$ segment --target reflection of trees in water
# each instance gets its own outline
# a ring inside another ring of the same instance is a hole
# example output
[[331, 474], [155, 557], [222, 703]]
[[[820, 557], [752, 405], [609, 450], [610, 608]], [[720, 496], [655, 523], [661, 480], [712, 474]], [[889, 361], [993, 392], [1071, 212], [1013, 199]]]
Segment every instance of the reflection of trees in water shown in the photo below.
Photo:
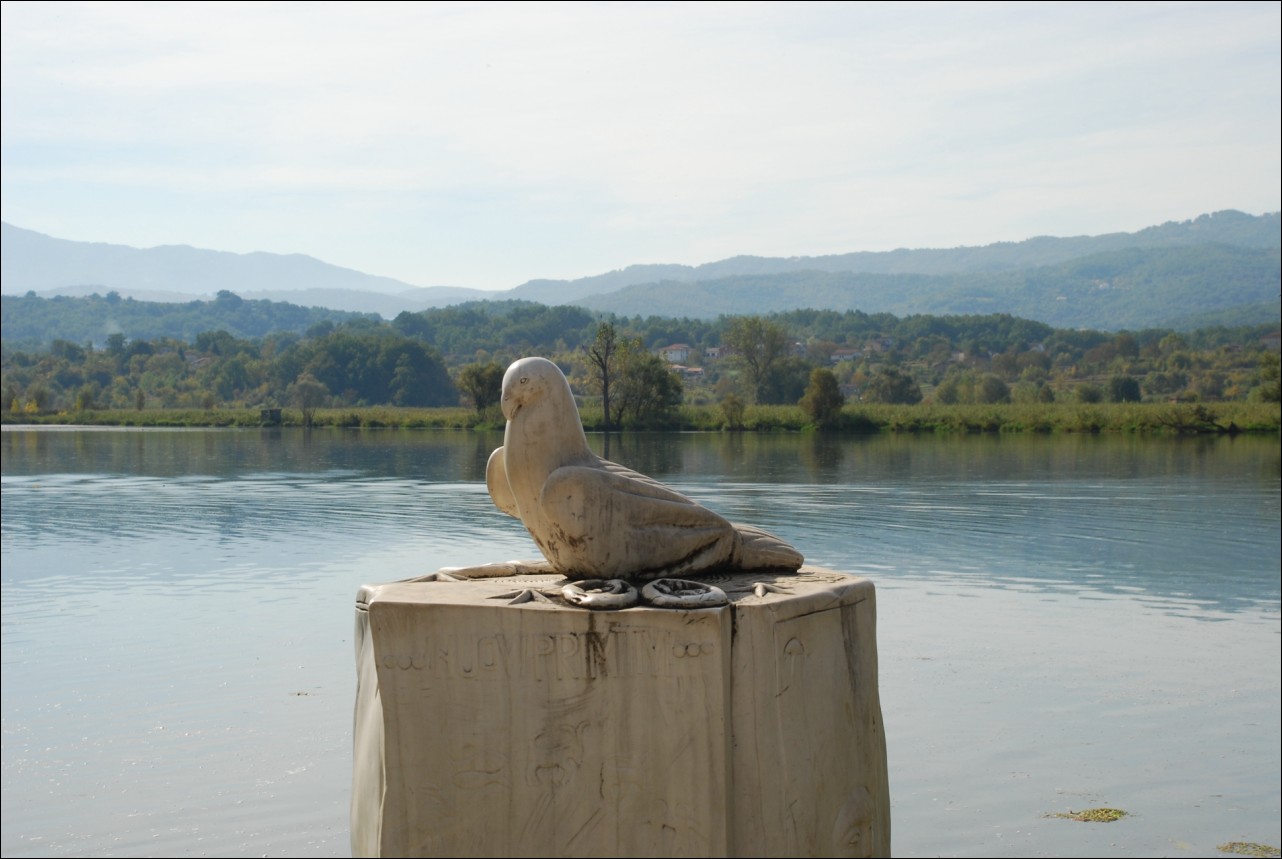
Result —
[[[761, 524], [798, 546], [810, 561], [848, 569], [879, 569], [878, 575], [971, 580], [993, 587], [1107, 594], [1162, 601], [1205, 614], [1279, 604], [1279, 475], [1282, 459], [1275, 437], [1153, 439], [1121, 436], [864, 436], [728, 433], [675, 434], [631, 432], [609, 436], [610, 459], [670, 483], [731, 519]], [[166, 544], [272, 542], [319, 534], [362, 545], [372, 540], [393, 544], [427, 533], [446, 541], [522, 537], [519, 524], [494, 509], [484, 487], [485, 462], [502, 440], [500, 432], [257, 429], [232, 431], [7, 431], [0, 434], [5, 479], [5, 545], [79, 545], [135, 539], [162, 553]], [[589, 444], [604, 456], [606, 437], [592, 433]]]
[[588, 433], [589, 447], [600, 456], [638, 472], [655, 478], [680, 473], [684, 470], [682, 452], [685, 445], [684, 437], [680, 434], [651, 432]]

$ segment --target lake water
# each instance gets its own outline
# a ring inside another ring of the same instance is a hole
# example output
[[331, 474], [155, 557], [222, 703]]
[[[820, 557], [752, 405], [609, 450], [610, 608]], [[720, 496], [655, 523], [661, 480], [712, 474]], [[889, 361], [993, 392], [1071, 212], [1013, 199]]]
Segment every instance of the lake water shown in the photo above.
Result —
[[[810, 563], [871, 577], [877, 587], [881, 693], [889, 756], [894, 854], [901, 856], [1209, 856], [1230, 840], [1280, 845], [1280, 454], [1278, 438], [1153, 440], [1122, 437], [823, 438], [812, 436], [684, 434], [614, 436], [608, 456], [674, 486], [732, 519], [761, 525], [799, 546]], [[3, 433], [3, 817], [3, 856], [347, 856], [354, 668], [353, 599], [361, 583], [397, 580], [446, 566], [537, 556], [521, 525], [494, 509], [483, 486], [485, 460], [502, 435], [422, 431], [38, 430], [6, 427]], [[1121, 807], [1131, 816], [1111, 824], [1083, 823], [1047, 815], [1099, 806]]]

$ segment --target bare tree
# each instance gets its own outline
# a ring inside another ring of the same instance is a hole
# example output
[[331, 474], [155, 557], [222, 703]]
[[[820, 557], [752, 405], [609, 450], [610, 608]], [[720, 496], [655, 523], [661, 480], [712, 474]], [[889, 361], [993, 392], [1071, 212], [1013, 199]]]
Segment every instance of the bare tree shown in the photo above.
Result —
[[616, 361], [621, 345], [614, 325], [610, 322], [603, 322], [598, 327], [594, 342], [584, 348], [594, 373], [594, 381], [601, 388], [604, 419], [604, 427], [608, 430], [611, 426], [611, 385], [617, 372]]

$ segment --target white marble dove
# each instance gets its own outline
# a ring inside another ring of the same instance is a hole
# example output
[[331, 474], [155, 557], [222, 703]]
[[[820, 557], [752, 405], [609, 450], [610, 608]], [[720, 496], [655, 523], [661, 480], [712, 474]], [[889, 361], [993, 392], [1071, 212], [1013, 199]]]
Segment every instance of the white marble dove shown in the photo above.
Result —
[[558, 367], [547, 359], [532, 357], [513, 362], [504, 375], [501, 408], [507, 422], [503, 446], [492, 453], [487, 465], [487, 487], [496, 507], [522, 521], [553, 570], [571, 579], [620, 579], [638, 581], [715, 572], [762, 570], [797, 571], [804, 559], [791, 545], [756, 527], [731, 523], [718, 514], [653, 479], [597, 456], [589, 448], [568, 382]]

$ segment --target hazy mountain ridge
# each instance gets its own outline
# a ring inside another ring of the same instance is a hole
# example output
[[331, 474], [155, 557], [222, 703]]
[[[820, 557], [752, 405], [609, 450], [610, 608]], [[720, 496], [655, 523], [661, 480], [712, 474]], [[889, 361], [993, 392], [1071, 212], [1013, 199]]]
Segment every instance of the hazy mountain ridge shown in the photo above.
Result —
[[649, 283], [714, 281], [730, 277], [768, 275], [802, 271], [934, 275], [991, 272], [1052, 265], [1080, 257], [1129, 248], [1157, 248], [1219, 243], [1245, 247], [1269, 248], [1282, 246], [1282, 212], [1254, 216], [1230, 209], [1185, 221], [1172, 221], [1135, 232], [1061, 238], [1042, 236], [1019, 241], [941, 249], [900, 249], [882, 252], [863, 251], [836, 255], [778, 258], [743, 255], [696, 266], [672, 265], [637, 265], [603, 275], [571, 280], [533, 280], [510, 291], [509, 297], [543, 301], [552, 295], [565, 302]]
[[801, 307], [819, 310], [856, 310], [900, 316], [1005, 313], [1061, 327], [1115, 330], [1122, 328], [1185, 327], [1188, 319], [1214, 312], [1236, 324], [1261, 324], [1278, 317], [1278, 286], [1282, 271], [1282, 255], [1277, 248], [1255, 248], [1218, 244], [1163, 248], [1128, 248], [1074, 259], [1055, 265], [988, 273], [964, 273], [945, 275], [802, 271], [770, 275], [742, 275], [692, 283], [670, 281], [643, 285], [575, 302], [592, 310], [628, 316], [652, 314], [655, 307], [664, 307], [669, 315], [696, 318], [781, 312]]
[[328, 264], [306, 255], [236, 254], [177, 245], [140, 250], [119, 245], [61, 240], [3, 223], [2, 285], [4, 294], [80, 295], [113, 292], [140, 300], [186, 301], [228, 290], [244, 298], [393, 317], [398, 314], [480, 300], [526, 300], [551, 305], [575, 304], [605, 313], [704, 318], [805, 308], [929, 314], [1005, 312], [1058, 325], [1109, 329], [1174, 325], [1184, 318], [1242, 318], [1247, 325], [1278, 304], [1278, 249], [1282, 244], [1282, 220], [1278, 212], [1256, 216], [1229, 210], [1124, 233], [1061, 238], [1044, 236], [980, 246], [781, 258], [739, 256], [700, 265], [644, 264], [573, 280], [532, 280], [510, 290], [488, 291], [459, 287], [421, 287]]
[[[259, 251], [241, 254], [174, 244], [145, 249], [121, 245], [58, 239], [6, 223], [0, 224], [0, 280], [5, 294], [73, 294], [62, 290], [76, 289], [76, 294], [87, 294], [86, 289], [138, 297], [141, 292], [184, 295], [189, 299], [212, 296], [225, 289], [245, 297], [254, 292], [305, 292], [312, 289], [331, 294], [339, 291], [372, 292], [390, 295], [419, 292], [422, 288], [388, 277], [376, 276], [330, 264], [303, 254], [278, 254]], [[458, 288], [438, 287], [451, 292]], [[484, 295], [481, 290], [464, 290]]]

